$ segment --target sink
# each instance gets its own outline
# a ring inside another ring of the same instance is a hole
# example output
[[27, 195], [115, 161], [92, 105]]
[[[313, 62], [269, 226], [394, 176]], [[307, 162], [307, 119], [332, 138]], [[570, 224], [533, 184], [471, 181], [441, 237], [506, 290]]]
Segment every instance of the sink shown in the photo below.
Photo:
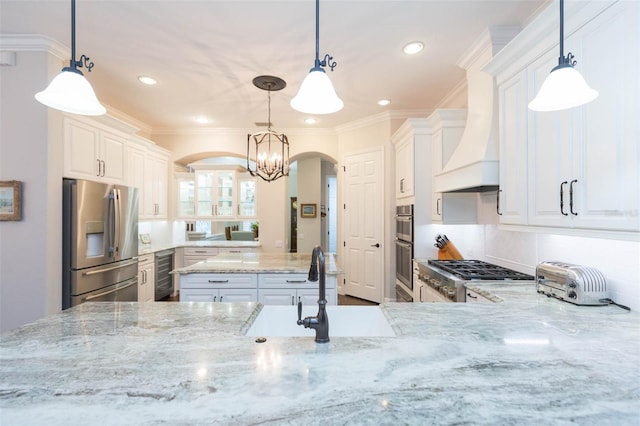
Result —
[[[333, 305], [325, 307], [329, 321], [329, 337], [395, 337], [396, 335], [381, 310], [378, 306], [338, 306]], [[267, 337], [282, 337], [315, 336], [315, 330], [307, 329], [302, 326], [297, 325], [297, 306], [282, 306], [271, 305], [264, 306], [247, 332], [246, 336]], [[317, 305], [303, 306], [302, 318], [316, 315], [318, 310]]]

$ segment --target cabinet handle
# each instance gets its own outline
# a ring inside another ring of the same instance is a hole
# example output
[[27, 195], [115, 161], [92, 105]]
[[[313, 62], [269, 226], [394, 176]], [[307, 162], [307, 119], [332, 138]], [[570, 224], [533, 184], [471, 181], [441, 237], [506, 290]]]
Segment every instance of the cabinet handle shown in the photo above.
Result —
[[104, 160], [100, 160], [102, 161], [102, 176], [103, 178], [106, 174], [106, 164]]
[[216, 302], [217, 300], [217, 296], [214, 296], [213, 302]]
[[478, 298], [477, 296], [473, 296], [471, 293], [467, 292], [466, 296], [472, 298], [472, 299], [476, 299]]
[[500, 194], [502, 191], [500, 188], [497, 192], [497, 197], [496, 208], [497, 214], [501, 216], [502, 214], [502, 212], [500, 210]]
[[220, 298], [220, 302], [224, 301], [223, 300], [223, 296], [221, 294]]
[[227, 283], [230, 281], [228, 280], [208, 280], [209, 283]]
[[211, 215], [214, 216], [215, 216], [215, 209], [213, 203], [211, 206]]
[[295, 303], [295, 296], [292, 295], [291, 298], [291, 305], [293, 306]]
[[96, 176], [98, 176], [98, 178], [101, 174], [101, 161], [98, 159], [96, 159], [96, 161], [98, 164], [98, 170]]
[[441, 216], [441, 210], [440, 206], [441, 198], [437, 198], [436, 203], [436, 212], [438, 216]]
[[423, 286], [421, 285], [420, 287], [419, 302], [423, 302], [422, 292], [423, 290]]
[[568, 216], [568, 214], [564, 212], [564, 184], [565, 186], [568, 182], [567, 181], [563, 181], [560, 186], [560, 210], [562, 215], [567, 216]]
[[400, 192], [403, 193], [404, 193], [404, 180], [406, 179], [402, 178], [400, 181]]
[[576, 216], [579, 214], [576, 212], [574, 212], [573, 208], [573, 204], [574, 198], [573, 200], [574, 188], [573, 184], [579, 182], [577, 181], [579, 180], [575, 179], [570, 182], [570, 211], [572, 215]]
[[287, 283], [305, 283], [308, 281], [304, 280], [286, 280]]

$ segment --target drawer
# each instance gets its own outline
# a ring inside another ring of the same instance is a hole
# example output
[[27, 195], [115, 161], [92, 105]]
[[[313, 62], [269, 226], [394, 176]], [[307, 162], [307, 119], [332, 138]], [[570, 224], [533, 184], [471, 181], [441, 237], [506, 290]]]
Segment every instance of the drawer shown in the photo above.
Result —
[[220, 254], [227, 253], [251, 253], [255, 251], [255, 249], [250, 247], [221, 247], [217, 249]]
[[146, 255], [140, 256], [138, 257], [138, 261], [139, 267], [142, 267], [144, 265], [148, 264], [152, 264], [155, 260], [154, 254], [148, 254]]
[[201, 256], [205, 257], [210, 256], [214, 256], [218, 254], [218, 248], [212, 247], [208, 248], [198, 247], [184, 247], [184, 256]]
[[318, 282], [311, 282], [307, 280], [307, 274], [289, 274], [283, 273], [281, 274], [260, 274], [258, 278], [258, 288], [287, 288], [291, 287], [296, 288], [300, 287], [305, 288], [318, 288]]
[[257, 288], [257, 278], [256, 274], [187, 274], [180, 277], [180, 289], [217, 288]]

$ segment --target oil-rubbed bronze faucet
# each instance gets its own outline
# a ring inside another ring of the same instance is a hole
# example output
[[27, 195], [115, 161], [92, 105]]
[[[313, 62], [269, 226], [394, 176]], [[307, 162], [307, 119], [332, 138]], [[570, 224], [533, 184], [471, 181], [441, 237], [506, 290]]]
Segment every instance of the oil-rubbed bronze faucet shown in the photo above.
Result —
[[302, 320], [302, 302], [298, 301], [298, 317], [297, 324], [302, 325], [306, 328], [313, 328], [316, 332], [315, 342], [320, 343], [325, 343], [329, 342], [329, 325], [326, 308], [325, 269], [325, 261], [324, 254], [320, 246], [315, 246], [312, 253], [312, 257], [308, 280], [314, 282], [318, 280], [319, 275], [319, 287], [318, 312], [316, 317], [307, 317]]

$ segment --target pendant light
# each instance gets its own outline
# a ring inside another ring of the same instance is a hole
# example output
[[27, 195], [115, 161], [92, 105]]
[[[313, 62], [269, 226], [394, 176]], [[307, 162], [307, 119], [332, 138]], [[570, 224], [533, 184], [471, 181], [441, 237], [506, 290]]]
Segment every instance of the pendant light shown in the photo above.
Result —
[[[268, 92], [268, 127], [266, 132], [260, 132], [248, 135], [247, 140], [247, 169], [252, 176], [257, 176], [268, 182], [273, 181], [281, 177], [289, 175], [289, 143], [286, 134], [278, 134], [271, 129], [271, 118], [270, 111], [271, 97], [270, 95], [271, 91], [278, 91], [286, 87], [286, 82], [279, 77], [263, 75], [253, 78], [253, 84], [257, 87]], [[253, 160], [255, 168], [250, 167]]]
[[550, 74], [543, 83], [537, 95], [528, 105], [529, 109], [536, 111], [555, 111], [567, 109], [585, 104], [593, 100], [598, 97], [599, 93], [588, 85], [582, 76], [574, 67], [576, 63], [574, 56], [571, 52], [564, 56], [564, 0], [560, 0], [560, 55], [558, 59], [558, 65], [552, 69]]
[[106, 114], [106, 109], [98, 100], [90, 84], [86, 79], [78, 67], [84, 67], [90, 72], [94, 64], [89, 57], [82, 55], [77, 62], [75, 58], [75, 0], [71, 0], [71, 56], [70, 65], [62, 69], [62, 72], [53, 79], [45, 90], [40, 92], [35, 95], [36, 100], [48, 107], [75, 114], [95, 116]]
[[316, 0], [316, 45], [314, 66], [310, 71], [303, 81], [296, 96], [290, 102], [291, 107], [298, 111], [309, 114], [327, 114], [336, 112], [342, 109], [344, 105], [343, 101], [338, 97], [329, 78], [322, 67], [328, 66], [332, 72], [337, 64], [331, 55], [327, 54], [321, 62], [319, 59], [319, 0]]

